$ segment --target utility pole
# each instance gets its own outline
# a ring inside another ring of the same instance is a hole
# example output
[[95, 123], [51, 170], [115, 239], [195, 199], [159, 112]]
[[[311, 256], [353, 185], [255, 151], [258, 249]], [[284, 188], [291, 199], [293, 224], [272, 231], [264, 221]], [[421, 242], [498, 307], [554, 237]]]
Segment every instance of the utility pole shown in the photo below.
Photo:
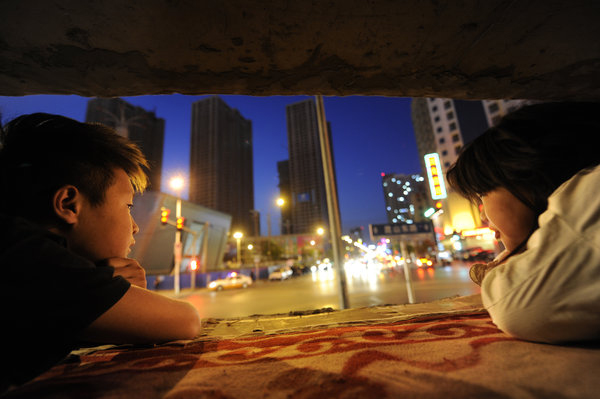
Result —
[[343, 258], [341, 251], [342, 247], [341, 240], [341, 226], [338, 200], [331, 154], [331, 145], [328, 132], [322, 95], [316, 96], [316, 102], [319, 137], [324, 174], [330, 231], [330, 238], [332, 245], [334, 265], [337, 269], [340, 283], [340, 305], [343, 310], [349, 308], [345, 270], [342, 264]]

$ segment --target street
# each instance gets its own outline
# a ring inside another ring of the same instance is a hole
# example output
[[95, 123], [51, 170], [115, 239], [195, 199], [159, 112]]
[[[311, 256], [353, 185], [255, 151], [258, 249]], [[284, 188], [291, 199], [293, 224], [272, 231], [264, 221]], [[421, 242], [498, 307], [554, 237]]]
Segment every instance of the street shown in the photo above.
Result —
[[[312, 310], [327, 307], [340, 309], [339, 283], [333, 270], [310, 273], [282, 281], [260, 281], [245, 289], [234, 289], [217, 292], [205, 289], [183, 290], [180, 298], [189, 301], [197, 308], [202, 318], [212, 317], [217, 318], [243, 317], [258, 314], [288, 313], [292, 311]], [[352, 308], [389, 304], [404, 304], [409, 302], [402, 266], [394, 269], [347, 271], [347, 282], [349, 301]], [[451, 266], [410, 270], [416, 302], [426, 302], [457, 295], [469, 295], [479, 293], [481, 289], [469, 279], [468, 273], [469, 267], [461, 262]]]

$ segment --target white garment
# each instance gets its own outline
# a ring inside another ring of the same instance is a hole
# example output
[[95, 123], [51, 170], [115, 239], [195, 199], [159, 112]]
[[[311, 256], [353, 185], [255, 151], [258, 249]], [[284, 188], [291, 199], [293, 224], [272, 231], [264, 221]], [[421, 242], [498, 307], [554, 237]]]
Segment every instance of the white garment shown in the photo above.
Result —
[[559, 187], [549, 198], [548, 208], [539, 218], [539, 227], [530, 238], [525, 251], [512, 257], [505, 263], [489, 271], [482, 282], [482, 299], [494, 322], [500, 329], [516, 337], [526, 340], [551, 343], [600, 339], [600, 165], [591, 169], [582, 171]]

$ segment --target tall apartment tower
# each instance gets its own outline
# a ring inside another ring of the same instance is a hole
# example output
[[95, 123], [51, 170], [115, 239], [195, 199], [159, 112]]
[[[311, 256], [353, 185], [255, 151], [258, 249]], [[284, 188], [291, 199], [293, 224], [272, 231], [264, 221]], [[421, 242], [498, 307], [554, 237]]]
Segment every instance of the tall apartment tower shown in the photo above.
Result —
[[482, 101], [489, 127], [490, 126], [494, 126], [498, 124], [500, 120], [503, 116], [520, 108], [526, 105], [532, 104], [538, 102], [531, 100], [484, 100]]
[[[314, 233], [318, 226], [328, 226], [328, 218], [324, 177], [317, 123], [316, 106], [313, 98], [286, 106], [289, 159], [289, 174], [291, 205], [291, 230], [295, 234]], [[328, 122], [327, 127], [329, 138], [331, 143], [331, 130]]]
[[414, 98], [411, 105], [411, 109], [414, 131], [421, 160], [426, 153], [438, 152], [444, 173], [449, 166], [455, 162], [463, 146], [469, 143], [484, 132], [488, 128], [498, 123], [502, 116], [532, 102], [528, 100], [490, 100], [476, 101], [456, 100], [444, 98]]
[[243, 117], [237, 109], [232, 109], [217, 95], [192, 103], [189, 201], [232, 215], [232, 230], [241, 230], [246, 236], [253, 235], [254, 225], [251, 212], [254, 208], [253, 163], [252, 142], [252, 122]]
[[119, 98], [96, 98], [88, 101], [86, 113], [86, 122], [96, 122], [104, 124], [113, 128], [121, 135], [128, 138], [138, 145], [148, 160], [150, 165], [148, 175], [150, 183], [149, 189], [160, 191], [163, 159], [165, 120], [161, 118], [157, 118], [154, 112], [147, 111], [140, 107], [130, 104]]
[[382, 173], [382, 183], [388, 223], [403, 223], [410, 224], [429, 220], [424, 215], [425, 211], [432, 206], [428, 190], [427, 184], [422, 176], [418, 174], [411, 175], [395, 174], [386, 174]]

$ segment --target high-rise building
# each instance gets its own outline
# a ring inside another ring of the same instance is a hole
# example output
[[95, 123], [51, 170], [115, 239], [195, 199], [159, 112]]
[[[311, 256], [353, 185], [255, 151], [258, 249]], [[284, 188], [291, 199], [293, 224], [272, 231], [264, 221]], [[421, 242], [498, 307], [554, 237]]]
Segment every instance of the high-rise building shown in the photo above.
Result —
[[[325, 186], [321, 153], [321, 146], [319, 140], [316, 107], [313, 98], [286, 106], [289, 159], [289, 173], [291, 204], [291, 231], [297, 234], [313, 233], [318, 226], [328, 226], [328, 217]], [[331, 144], [331, 128], [328, 122], [327, 132]]]
[[232, 230], [240, 230], [246, 235], [252, 235], [254, 231], [253, 215], [254, 203], [252, 135], [252, 122], [243, 117], [238, 110], [230, 107], [217, 95], [192, 103], [192, 119], [191, 136], [189, 201], [232, 215]]
[[96, 98], [88, 101], [86, 115], [86, 122], [96, 122], [104, 124], [113, 128], [121, 135], [128, 138], [138, 145], [150, 163], [150, 169], [148, 175], [150, 183], [149, 189], [160, 192], [163, 156], [165, 120], [157, 117], [154, 112], [147, 111], [140, 107], [131, 104], [119, 98]]
[[291, 221], [292, 210], [291, 203], [291, 190], [290, 183], [289, 164], [289, 160], [285, 160], [277, 163], [279, 182], [278, 188], [279, 186], [280, 198], [284, 199], [284, 204], [280, 207], [281, 217], [281, 234], [291, 234], [293, 233]]
[[520, 108], [526, 105], [532, 104], [538, 101], [528, 100], [484, 100], [482, 101], [487, 120], [489, 126], [494, 126], [498, 124], [500, 120], [503, 116]]
[[427, 185], [424, 178], [418, 174], [411, 175], [395, 174], [388, 174], [382, 173], [382, 182], [388, 222], [393, 224], [398, 223], [405, 223], [410, 224], [429, 220], [424, 215], [425, 211], [432, 206]]

